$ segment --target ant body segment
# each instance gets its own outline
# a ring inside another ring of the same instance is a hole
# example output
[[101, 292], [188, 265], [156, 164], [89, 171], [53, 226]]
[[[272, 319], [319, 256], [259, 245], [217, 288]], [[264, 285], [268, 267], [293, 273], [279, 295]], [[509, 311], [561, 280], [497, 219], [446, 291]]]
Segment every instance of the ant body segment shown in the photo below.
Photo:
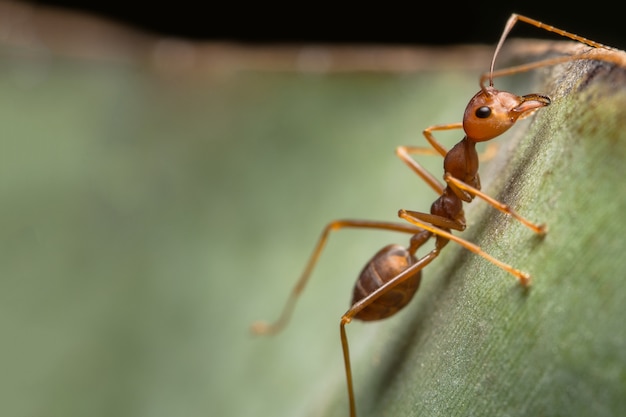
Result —
[[[357, 417], [348, 343], [345, 326], [353, 320], [374, 321], [392, 316], [408, 304], [419, 287], [422, 270], [436, 258], [447, 244], [452, 241], [481, 256], [515, 277], [522, 286], [530, 285], [530, 275], [489, 255], [478, 246], [455, 235], [451, 231], [463, 231], [466, 227], [463, 205], [478, 197], [500, 211], [516, 219], [535, 233], [541, 235], [547, 232], [546, 226], [529, 221], [507, 205], [496, 200], [482, 192], [478, 171], [480, 162], [475, 144], [493, 139], [510, 129], [517, 121], [552, 103], [550, 98], [541, 94], [531, 94], [520, 96], [494, 88], [493, 79], [574, 60], [591, 59], [618, 62], [609, 52], [614, 53], [615, 49], [514, 13], [508, 20], [494, 52], [489, 71], [480, 77], [480, 89], [467, 105], [462, 122], [428, 127], [422, 133], [431, 147], [399, 146], [395, 154], [439, 196], [432, 204], [428, 213], [401, 209], [398, 215], [405, 223], [348, 219], [331, 221], [324, 229], [302, 275], [293, 289], [278, 320], [272, 324], [261, 322], [254, 323], [251, 330], [258, 334], [272, 334], [281, 330], [288, 322], [296, 302], [314, 268], [331, 232], [344, 228], [377, 229], [411, 234], [408, 247], [392, 244], [384, 247], [373, 256], [360, 273], [353, 290], [352, 305], [340, 319], [340, 333], [347, 383], [350, 417]], [[496, 71], [495, 60], [510, 31], [518, 20], [579, 42], [593, 48], [575, 55], [560, 56]], [[433, 154], [433, 150], [443, 157], [444, 184], [413, 159], [411, 155]], [[433, 132], [462, 128], [466, 136], [449, 151], [435, 139]], [[416, 254], [418, 249], [433, 238], [435, 247], [419, 259]]]

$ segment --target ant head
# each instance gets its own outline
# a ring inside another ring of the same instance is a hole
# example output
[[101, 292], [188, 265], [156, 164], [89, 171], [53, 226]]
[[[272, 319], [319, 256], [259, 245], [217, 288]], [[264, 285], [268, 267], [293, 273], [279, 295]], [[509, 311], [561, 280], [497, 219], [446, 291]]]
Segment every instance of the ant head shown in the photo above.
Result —
[[469, 140], [476, 142], [487, 141], [500, 135], [514, 125], [517, 120], [528, 116], [538, 109], [550, 104], [550, 99], [546, 96], [534, 94], [519, 96], [504, 91], [500, 91], [491, 86], [487, 86], [480, 90], [470, 101], [466, 108], [463, 120], [463, 128]]

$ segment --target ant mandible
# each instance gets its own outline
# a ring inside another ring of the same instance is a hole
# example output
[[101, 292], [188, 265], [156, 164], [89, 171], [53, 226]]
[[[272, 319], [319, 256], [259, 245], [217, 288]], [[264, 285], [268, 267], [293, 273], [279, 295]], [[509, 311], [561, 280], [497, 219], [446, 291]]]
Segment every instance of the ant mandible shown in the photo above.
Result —
[[[512, 127], [517, 121], [550, 104], [550, 98], [541, 94], [531, 94], [520, 96], [493, 88], [493, 79], [573, 60], [586, 59], [617, 61], [609, 52], [620, 51], [518, 14], [512, 14], [506, 24], [495, 50], [489, 71], [480, 77], [480, 89], [467, 105], [462, 122], [428, 127], [422, 133], [432, 148], [401, 146], [396, 149], [397, 156], [439, 195], [427, 213], [401, 209], [397, 215], [408, 223], [359, 220], [334, 220], [326, 226], [300, 278], [293, 289], [278, 320], [272, 324], [261, 322], [254, 323], [251, 330], [258, 334], [272, 334], [281, 330], [289, 320], [296, 302], [312, 272], [331, 232], [345, 228], [378, 229], [412, 234], [408, 247], [393, 244], [386, 246], [373, 256], [360, 273], [353, 291], [352, 305], [340, 320], [340, 334], [347, 382], [350, 416], [357, 417], [348, 343], [345, 326], [354, 319], [365, 321], [379, 320], [392, 316], [408, 304], [419, 287], [422, 270], [436, 258], [450, 240], [486, 259], [515, 277], [523, 287], [530, 285], [530, 275], [503, 262], [486, 253], [478, 246], [452, 234], [452, 230], [463, 231], [466, 227], [463, 205], [479, 197], [498, 210], [513, 217], [538, 235], [546, 234], [546, 226], [528, 221], [509, 206], [490, 197], [482, 192], [478, 173], [479, 161], [476, 144], [494, 139]], [[518, 20], [574, 40], [594, 48], [576, 55], [560, 56], [496, 71], [494, 70], [496, 58], [508, 34]], [[444, 158], [444, 185], [412, 158], [411, 154], [432, 154], [433, 150]], [[449, 151], [437, 142], [432, 132], [462, 128], [466, 136]], [[435, 239], [434, 248], [418, 260], [415, 253], [431, 238]], [[592, 53], [601, 49], [607, 53]]]

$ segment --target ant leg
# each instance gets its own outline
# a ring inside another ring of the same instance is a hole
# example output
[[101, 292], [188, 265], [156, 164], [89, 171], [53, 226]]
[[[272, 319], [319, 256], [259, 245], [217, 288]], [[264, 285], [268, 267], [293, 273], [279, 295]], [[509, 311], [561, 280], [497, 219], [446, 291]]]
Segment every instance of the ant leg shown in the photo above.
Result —
[[[485, 83], [489, 80], [489, 85], [493, 87], [493, 79], [497, 77], [505, 76], [528, 71], [541, 67], [554, 65], [578, 59], [590, 59], [601, 60], [613, 63], [626, 68], [626, 58], [621, 50], [590, 40], [586, 38], [541, 22], [531, 18], [513, 13], [508, 20], [497, 45], [495, 51], [491, 64], [489, 72], [482, 75], [480, 79], [480, 85], [483, 90], [485, 89]], [[570, 56], [563, 56], [509, 68], [502, 70], [494, 71], [496, 57], [509, 33], [518, 21], [521, 21], [536, 27], [576, 41], [596, 49], [604, 50], [605, 51], [588, 52]]]
[[356, 409], [350, 358], [348, 340], [345, 329], [346, 324], [350, 323], [355, 316], [362, 310], [372, 303], [379, 297], [383, 295], [390, 289], [408, 279], [414, 276], [418, 273], [439, 255], [440, 247], [436, 247], [408, 268], [367, 296], [363, 298], [350, 307], [350, 308], [342, 317], [340, 323], [340, 331], [342, 348], [344, 359], [349, 402], [350, 417], [356, 417]]
[[512, 75], [529, 71], [548, 66], [552, 66], [577, 60], [591, 60], [602, 61], [611, 63], [626, 69], [626, 56], [622, 51], [612, 49], [604, 51], [593, 50], [574, 55], [565, 55], [511, 67], [493, 71], [493, 73], [489, 72], [482, 74], [480, 78], [480, 86], [484, 91], [487, 80], [491, 86], [494, 78]]
[[516, 211], [506, 204], [500, 202], [491, 197], [479, 190], [453, 177], [447, 172], [444, 177], [445, 180], [448, 184], [456, 193], [460, 193], [461, 190], [484, 200], [498, 210], [513, 217], [537, 234], [543, 235], [547, 232], [547, 228], [545, 224], [536, 224], [526, 219], [517, 213]]
[[429, 143], [441, 156], [445, 157], [448, 152], [443, 146], [439, 144], [432, 133], [434, 131], [440, 131], [458, 129], [464, 128], [462, 122], [455, 123], [442, 125], [435, 125], [428, 127], [424, 129], [423, 134]]
[[420, 221], [425, 222], [431, 225], [439, 228], [448, 230], [451, 229], [459, 231], [465, 231], [466, 225], [456, 220], [428, 213], [414, 211], [410, 211], [411, 215]]
[[552, 32], [595, 48], [601, 48], [615, 50], [615, 48], [613, 48], [567, 31], [552, 26], [526, 16], [513, 13], [509, 18], [506, 24], [496, 49], [496, 53], [500, 49], [504, 41], [515, 24], [519, 21], [526, 23], [549, 32]]
[[422, 229], [429, 231], [448, 240], [452, 240], [474, 253], [478, 254], [516, 277], [523, 286], [529, 285], [530, 277], [527, 273], [518, 270], [498, 260], [485, 252], [478, 246], [454, 235], [444, 229], [452, 229], [461, 231], [465, 229], [465, 225], [456, 221], [443, 217], [426, 213], [404, 210], [400, 210], [399, 216]]
[[439, 195], [443, 194], [444, 187], [436, 177], [435, 177], [412, 158], [409, 156], [412, 154], [427, 155], [432, 155], [434, 150], [444, 158], [448, 151], [433, 136], [432, 132], [440, 130], [449, 130], [462, 128], [462, 123], [453, 123], [455, 124], [438, 125], [430, 126], [423, 131], [423, 134], [433, 149], [415, 146], [400, 146], [396, 148], [396, 155], [414, 172], [425, 182]]
[[416, 161], [410, 157], [410, 154], [432, 154], [433, 150], [428, 148], [409, 146], [400, 146], [396, 148], [396, 155], [415, 173], [439, 195], [443, 194], [444, 187], [438, 179], [424, 168]]
[[422, 213], [401, 209], [397, 215], [414, 225], [422, 229], [428, 230], [434, 234], [455, 242], [470, 251], [484, 258], [517, 278], [520, 283], [524, 286], [528, 286], [530, 282], [530, 275], [522, 271], [518, 270], [507, 264], [495, 258], [482, 250], [479, 246], [467, 241], [433, 225], [420, 220], [423, 214]]
[[251, 327], [252, 332], [258, 334], [273, 334], [279, 332], [287, 323], [293, 311], [297, 299], [303, 290], [322, 252], [329, 237], [330, 232], [345, 228], [375, 229], [402, 232], [404, 233], [415, 234], [423, 231], [423, 229], [402, 223], [360, 220], [335, 220], [327, 225], [324, 229], [311, 255], [303, 273], [293, 288], [280, 316], [274, 323], [258, 322], [253, 323]]

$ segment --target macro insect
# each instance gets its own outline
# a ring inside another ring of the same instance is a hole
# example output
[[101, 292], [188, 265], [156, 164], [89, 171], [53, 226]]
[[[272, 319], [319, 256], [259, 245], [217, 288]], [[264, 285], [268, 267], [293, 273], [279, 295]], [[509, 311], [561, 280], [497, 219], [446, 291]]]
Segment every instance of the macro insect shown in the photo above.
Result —
[[[351, 306], [340, 318], [340, 337], [344, 359], [350, 416], [356, 417], [356, 407], [348, 341], [345, 328], [353, 319], [368, 321], [380, 320], [392, 316], [408, 304], [419, 287], [422, 270], [438, 257], [444, 247], [452, 241], [489, 261], [515, 277], [521, 286], [530, 285], [530, 275], [489, 255], [478, 246], [453, 234], [467, 228], [463, 205], [478, 197], [496, 209], [514, 218], [535, 233], [541, 235], [547, 232], [546, 226], [529, 221], [508, 206], [482, 192], [479, 175], [479, 156], [475, 145], [499, 137], [519, 120], [552, 103], [548, 96], [536, 93], [521, 96], [495, 89], [493, 79], [575, 60], [588, 59], [616, 62], [612, 54], [621, 51], [518, 14], [512, 14], [505, 26], [494, 52], [489, 70], [480, 77], [480, 89], [471, 99], [465, 110], [462, 122], [428, 127], [422, 132], [430, 147], [400, 146], [396, 149], [396, 155], [438, 195], [427, 213], [401, 209], [397, 215], [405, 222], [392, 222], [348, 219], [331, 221], [324, 229], [301, 276], [294, 286], [278, 320], [273, 323], [257, 322], [252, 325], [252, 331], [257, 334], [273, 334], [285, 327], [292, 313], [296, 302], [315, 267], [331, 232], [346, 228], [375, 229], [411, 234], [408, 246], [390, 244], [379, 250], [362, 269], [354, 287]], [[563, 55], [495, 71], [495, 61], [510, 31], [520, 21], [581, 43], [591, 47], [574, 55]], [[443, 157], [443, 183], [419, 164], [411, 155], [433, 154]], [[435, 139], [434, 132], [461, 128], [465, 135], [455, 146], [448, 150]], [[434, 247], [422, 257], [417, 257], [417, 251], [434, 238]]]

